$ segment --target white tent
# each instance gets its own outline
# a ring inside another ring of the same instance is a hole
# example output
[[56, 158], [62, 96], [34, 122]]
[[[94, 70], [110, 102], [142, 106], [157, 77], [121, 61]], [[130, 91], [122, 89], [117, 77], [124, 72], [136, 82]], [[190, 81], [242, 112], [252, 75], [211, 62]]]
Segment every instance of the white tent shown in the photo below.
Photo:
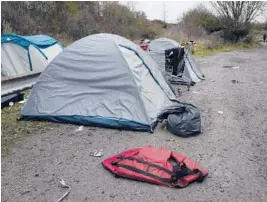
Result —
[[43, 35], [28, 36], [10, 35], [1, 35], [1, 73], [2, 77], [5, 76], [15, 76], [27, 73], [32, 71], [37, 72], [42, 72], [46, 67], [54, 58], [56, 56], [63, 50], [63, 46], [57, 41], [53, 38]]

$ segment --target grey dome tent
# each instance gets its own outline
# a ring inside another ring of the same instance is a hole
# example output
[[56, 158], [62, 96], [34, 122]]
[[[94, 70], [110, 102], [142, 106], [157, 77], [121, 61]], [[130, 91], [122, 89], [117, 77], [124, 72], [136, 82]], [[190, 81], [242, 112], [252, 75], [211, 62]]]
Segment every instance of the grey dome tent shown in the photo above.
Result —
[[180, 103], [175, 99], [175, 96], [164, 79], [157, 65], [150, 56], [134, 43], [120, 36], [109, 34], [96, 34], [81, 39], [75, 42], [63, 50], [47, 67], [39, 77], [30, 94], [28, 99], [21, 112], [23, 120], [47, 120], [64, 123], [68, 123], [125, 129], [134, 130], [149, 131], [153, 132], [160, 114], [165, 113], [170, 109], [184, 109], [185, 107], [194, 108], [193, 106]]
[[204, 75], [197, 66], [196, 62], [189, 52], [189, 50], [185, 51], [183, 47], [177, 42], [173, 40], [166, 38], [157, 38], [159, 39], [152, 40], [148, 48], [150, 56], [154, 59], [159, 66], [160, 69], [165, 76], [170, 82], [182, 84], [196, 83], [204, 79]]

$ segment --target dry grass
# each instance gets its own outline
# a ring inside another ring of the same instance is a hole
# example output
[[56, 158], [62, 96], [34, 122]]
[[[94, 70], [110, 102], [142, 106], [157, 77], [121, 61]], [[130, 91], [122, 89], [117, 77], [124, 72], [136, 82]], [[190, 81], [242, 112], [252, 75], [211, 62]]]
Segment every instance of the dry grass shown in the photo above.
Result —
[[[10, 107], [3, 108], [1, 111], [1, 127], [2, 131], [1, 140], [1, 147], [2, 155], [8, 154], [12, 145], [19, 141], [23, 140], [27, 137], [32, 135], [36, 131], [42, 128], [44, 128], [50, 123], [46, 122], [40, 122], [34, 121], [36, 122], [28, 121], [19, 121], [20, 116], [20, 112], [23, 106], [23, 104], [18, 103], [14, 103], [14, 105]], [[27, 94], [25, 95], [29, 94], [29, 90], [23, 93]]]
[[[204, 32], [197, 36], [191, 36], [191, 39], [195, 41], [197, 43], [194, 47], [194, 56], [198, 57], [202, 57], [211, 55], [217, 52], [226, 52], [236, 50], [240, 50], [254, 48], [259, 46], [259, 42], [258, 44], [257, 41], [262, 38], [262, 32], [257, 31], [253, 30], [251, 34], [252, 38], [251, 39], [251, 43], [226, 44], [221, 38], [220, 39], [219, 33], [210, 35], [208, 35]], [[160, 37], [164, 37], [172, 39], [180, 43], [180, 44], [184, 44], [190, 40], [182, 30], [184, 29], [179, 29], [175, 27], [165, 31]]]
[[59, 40], [61, 44], [65, 47], [66, 47], [71, 44], [73, 43], [73, 39], [69, 36], [65, 34], [57, 34], [56, 36], [55, 34], [55, 39]]
[[226, 44], [214, 45], [206, 44], [202, 41], [198, 41], [195, 46], [194, 49], [194, 56], [197, 57], [203, 57], [211, 55], [217, 52], [227, 52], [237, 50], [242, 50], [246, 49], [255, 48], [259, 46], [259, 44], [258, 43], [246, 44], [248, 43], [232, 44]]

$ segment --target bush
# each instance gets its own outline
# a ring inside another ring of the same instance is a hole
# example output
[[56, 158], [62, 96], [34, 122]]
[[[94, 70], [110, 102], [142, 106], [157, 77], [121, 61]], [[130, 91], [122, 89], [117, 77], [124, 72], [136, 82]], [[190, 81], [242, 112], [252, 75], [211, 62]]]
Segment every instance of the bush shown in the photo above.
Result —
[[201, 30], [204, 30], [209, 34], [215, 31], [218, 31], [222, 29], [219, 18], [217, 17], [208, 10], [207, 8], [200, 4], [199, 6], [188, 11], [183, 15], [181, 23], [183, 24], [183, 27], [189, 26], [189, 29], [193, 29], [192, 31], [196, 34], [197, 34], [196, 31], [199, 32], [204, 32]]
[[2, 16], [1, 21], [3, 25], [1, 29], [2, 33], [7, 33], [13, 31], [18, 34], [27, 35], [32, 35], [40, 33], [53, 33], [53, 35], [64, 33], [74, 40], [76, 40], [91, 34], [95, 34], [101, 32], [106, 32], [120, 35], [132, 39], [136, 39], [142, 37], [153, 38], [163, 30], [164, 24], [158, 20], [154, 22], [147, 20], [145, 14], [141, 12], [132, 11], [130, 8], [117, 2], [89, 2], [76, 1], [67, 2], [53, 1], [31, 2], [24, 1], [16, 2], [10, 2], [6, 1], [1, 3]]
[[2, 22], [1, 32], [4, 33], [9, 34], [13, 32], [13, 30], [10, 23], [9, 23], [5, 21]]
[[204, 47], [207, 49], [216, 49], [222, 47], [222, 46], [224, 43], [223, 41], [218, 34], [214, 34], [206, 36], [204, 40], [203, 39], [204, 45]]
[[242, 38], [241, 38], [240, 42], [242, 43], [251, 44], [255, 42], [255, 41], [254, 37], [250, 34], [248, 34], [248, 35]]
[[[247, 37], [255, 24], [253, 26], [253, 20], [255, 20], [258, 15], [263, 14], [267, 6], [267, 2], [261, 1], [214, 1], [210, 3], [217, 12], [220, 23], [223, 30], [223, 34], [222, 36], [225, 41], [232, 43], [236, 43]], [[250, 42], [253, 40], [250, 36], [244, 41]]]

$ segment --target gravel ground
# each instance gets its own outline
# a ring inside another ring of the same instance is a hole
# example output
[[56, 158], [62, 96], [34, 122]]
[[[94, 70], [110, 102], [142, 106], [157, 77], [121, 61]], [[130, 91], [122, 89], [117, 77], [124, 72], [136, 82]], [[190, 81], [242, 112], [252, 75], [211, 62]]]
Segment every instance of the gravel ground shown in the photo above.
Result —
[[[199, 62], [207, 80], [192, 87], [190, 91], [184, 91], [181, 99], [196, 105], [202, 112], [203, 133], [195, 137], [183, 139], [170, 134], [159, 125], [154, 134], [114, 130], [90, 127], [83, 127], [82, 131], [76, 132], [78, 126], [71, 125], [49, 124], [22, 142], [15, 144], [11, 150], [11, 154], [2, 157], [2, 201], [56, 201], [67, 190], [58, 186], [57, 176], [63, 179], [72, 187], [72, 191], [64, 201], [155, 201], [253, 201], [267, 201], [267, 104], [267, 45], [263, 47], [251, 50], [220, 53], [204, 58]], [[100, 165], [101, 161], [107, 157], [118, 153], [126, 149], [138, 147], [145, 145], [164, 146], [186, 155], [198, 162], [209, 171], [209, 176], [201, 183], [194, 183], [183, 189], [173, 189], [125, 179], [115, 178]], [[90, 152], [102, 148], [105, 156], [99, 158], [90, 156]], [[224, 65], [240, 66], [238, 69], [228, 68], [223, 68]], [[219, 109], [223, 114], [218, 114]], [[238, 81], [233, 84], [232, 80]], [[167, 141], [172, 139], [177, 141]]]

